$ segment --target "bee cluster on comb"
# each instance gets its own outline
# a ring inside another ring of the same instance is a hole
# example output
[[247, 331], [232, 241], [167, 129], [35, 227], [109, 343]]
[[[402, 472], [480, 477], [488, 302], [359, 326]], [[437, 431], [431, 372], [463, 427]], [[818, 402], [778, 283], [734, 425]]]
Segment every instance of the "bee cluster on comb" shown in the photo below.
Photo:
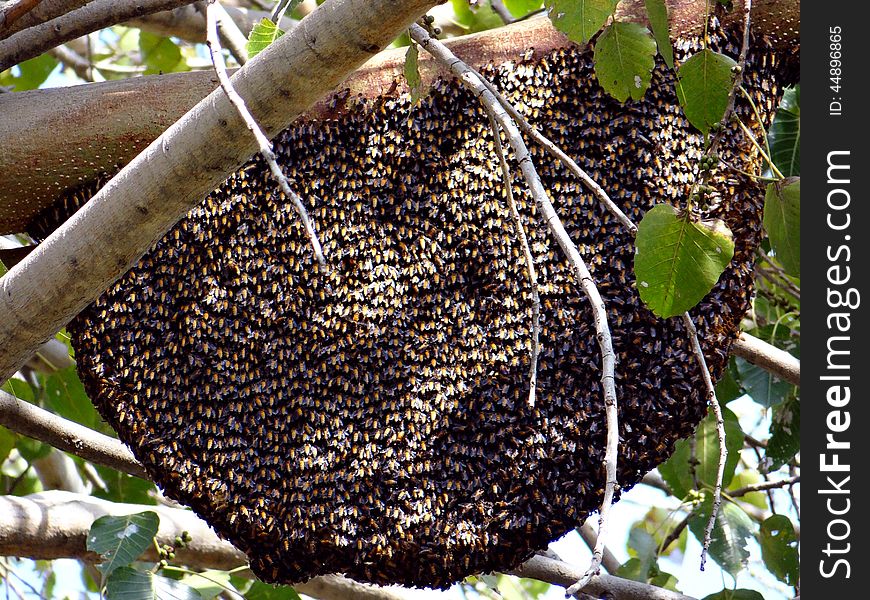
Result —
[[[275, 150], [313, 218], [329, 264], [318, 266], [292, 205], [279, 194], [263, 162], [254, 158], [171, 229], [134, 267], [69, 325], [81, 378], [95, 405], [167, 494], [191, 507], [247, 554], [254, 572], [265, 581], [290, 583], [333, 572], [374, 583], [445, 587], [471, 573], [510, 569], [585, 519], [602, 501], [605, 424], [599, 352], [588, 304], [526, 193], [517, 198], [539, 274], [542, 317], [537, 404], [528, 406], [532, 297], [523, 256], [505, 199], [488, 120], [476, 100], [454, 80], [441, 80], [413, 107], [407, 95], [336, 102], [334, 119], [300, 121], [275, 138]], [[659, 63], [645, 99], [618, 104], [596, 85], [590, 52], [569, 48], [487, 69], [483, 72], [549, 137], [577, 160], [635, 222], [656, 202], [683, 203], [695, 180], [704, 142], [683, 117], [674, 92], [674, 74]], [[568, 232], [587, 261], [606, 304], [616, 352], [620, 426], [619, 483], [623, 491], [669, 456], [677, 439], [690, 435], [707, 410], [700, 373], [680, 319], [660, 320], [641, 305], [633, 278], [633, 239], [581, 184], [537, 147], [531, 150]], [[752, 292], [753, 254], [760, 238], [762, 193], [757, 183], [735, 170], [717, 170], [710, 184], [717, 190], [704, 215], [725, 220], [737, 240], [734, 259], [710, 294], [692, 312], [711, 371], [720, 375]], [[759, 41], [750, 53], [744, 83], [767, 122], [779, 98], [776, 54]], [[736, 127], [729, 126], [719, 155], [744, 172], [758, 172], [761, 158]], [[756, 132], [765, 127], [741, 99], [736, 111]], [[683, 56], [701, 47], [696, 39], [676, 46]], [[716, 44], [735, 54], [734, 42], [723, 36]], [[42, 220], [58, 220], [63, 203]]]

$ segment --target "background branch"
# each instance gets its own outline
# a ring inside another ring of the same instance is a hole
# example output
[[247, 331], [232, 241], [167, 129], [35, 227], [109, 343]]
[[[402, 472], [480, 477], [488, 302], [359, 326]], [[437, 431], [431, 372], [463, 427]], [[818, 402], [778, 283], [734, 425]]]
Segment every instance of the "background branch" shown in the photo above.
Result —
[[800, 361], [789, 353], [746, 333], [741, 333], [732, 346], [732, 353], [774, 374], [793, 385], [800, 386]]
[[0, 32], [3, 32], [11, 28], [16, 21], [34, 9], [43, 0], [11, 0], [4, 3], [0, 8]]
[[127, 447], [118, 440], [102, 434], [28, 403], [0, 390], [0, 424], [15, 432], [47, 443], [55, 447], [95, 463], [104, 465], [132, 475], [148, 479], [150, 478]]
[[181, 5], [189, 4], [194, 0], [94, 0], [81, 8], [52, 20], [19, 32], [0, 42], [0, 71], [37, 56], [59, 45], [108, 26], [141, 16], [175, 8]]
[[38, 4], [30, 10], [16, 18], [13, 22], [9, 23], [4, 27], [0, 23], [0, 39], [3, 39], [17, 32], [48, 21], [77, 9], [91, 1], [92, 0], [41, 0]]
[[[165, 37], [173, 36], [194, 43], [205, 43], [206, 19], [195, 6], [187, 5], [169, 11], [161, 12], [127, 21], [125, 25], [140, 28]], [[244, 35], [249, 34], [255, 23], [269, 17], [269, 12], [228, 5], [223, 7]], [[286, 32], [293, 28], [298, 22], [294, 20], [286, 17], [281, 20], [280, 28]]]

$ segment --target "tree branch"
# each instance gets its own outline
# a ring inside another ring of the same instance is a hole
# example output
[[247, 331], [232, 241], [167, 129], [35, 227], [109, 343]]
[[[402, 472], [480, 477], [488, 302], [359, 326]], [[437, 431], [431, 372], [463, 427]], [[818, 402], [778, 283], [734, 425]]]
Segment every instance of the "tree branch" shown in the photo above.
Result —
[[41, 0], [38, 5], [21, 15], [11, 23], [7, 22], [6, 28], [0, 24], [0, 40], [4, 39], [19, 31], [32, 27], [73, 11], [90, 2], [92, 0]]
[[[692, 597], [654, 586], [609, 575], [599, 575], [592, 578], [582, 592], [597, 597], [607, 597], [616, 600], [694, 600]], [[567, 563], [536, 555], [511, 573], [517, 576], [531, 578], [567, 588], [583, 576], [583, 572]]]
[[605, 476], [605, 487], [599, 515], [598, 540], [593, 551], [592, 562], [584, 578], [569, 589], [569, 593], [574, 593], [585, 586], [592, 575], [598, 571], [602, 559], [609, 514], [617, 486], [618, 436], [618, 415], [615, 382], [615, 353], [613, 349], [612, 338], [603, 301], [596, 284], [576, 244], [572, 241], [554, 207], [536, 169], [518, 126], [497, 98], [483, 82], [482, 78], [442, 44], [433, 38], [420, 25], [414, 24], [409, 29], [410, 37], [435, 58], [443, 66], [450, 69], [481, 103], [492, 119], [498, 122], [506, 136], [528, 187], [530, 193], [537, 205], [544, 223], [561, 248], [577, 280], [592, 309], [592, 317], [601, 354], [601, 380], [606, 421], [606, 447], [604, 460]]
[[42, 0], [11, 0], [0, 7], [0, 32], [6, 31], [19, 19], [38, 6]]
[[739, 337], [732, 346], [732, 353], [770, 372], [793, 385], [800, 386], [800, 361], [789, 353], [746, 333], [741, 332]]
[[764, 491], [786, 487], [790, 487], [800, 482], [800, 476], [795, 476], [787, 479], [762, 482], [763, 483], [751, 484], [743, 487], [728, 491], [727, 495], [733, 498], [743, 496], [749, 493]]
[[[97, 557], [86, 550], [86, 538], [91, 525], [95, 519], [108, 514], [122, 515], [151, 510], [160, 515], [159, 544], [172, 544], [175, 537], [187, 530], [193, 540], [188, 546], [177, 550], [176, 562], [197, 569], [230, 569], [246, 564], [246, 557], [229, 543], [219, 539], [207, 524], [189, 510], [157, 506], [122, 504], [62, 491], [50, 491], [23, 497], [0, 496], [0, 555], [24, 556], [36, 559], [77, 558], [95, 562]], [[332, 575], [319, 577], [295, 586], [296, 591], [327, 600], [352, 598], [364, 600], [400, 600], [406, 597], [399, 588], [382, 588], [358, 583], [341, 576]], [[596, 596], [607, 594], [615, 600], [693, 600], [687, 596], [645, 584], [603, 574], [592, 579], [585, 591]], [[564, 586], [581, 576], [575, 568], [561, 561], [536, 556], [517, 569], [514, 574]], [[157, 560], [152, 546], [143, 556], [143, 560]]]
[[95, 463], [107, 466], [132, 475], [147, 479], [151, 479], [126, 446], [118, 440], [102, 434], [14, 397], [0, 389], [0, 424], [15, 432], [47, 443], [55, 447]]
[[52, 48], [102, 28], [134, 18], [153, 13], [176, 8], [181, 5], [189, 4], [194, 0], [94, 0], [81, 8], [52, 20], [19, 32], [0, 42], [0, 72], [28, 59], [36, 57]]
[[[594, 527], [587, 519], [581, 527], [577, 528], [578, 533], [591, 551], [594, 551], [597, 544], [598, 534]], [[619, 559], [605, 546], [602, 553], [602, 560], [601, 564], [606, 571], [611, 574], [615, 574], [621, 565]]]
[[[140, 28], [162, 36], [174, 36], [193, 43], [204, 43], [206, 23], [204, 17], [192, 4], [169, 11], [162, 12], [126, 21], [124, 25]], [[269, 13], [265, 11], [252, 10], [233, 6], [224, 6], [225, 10], [245, 36], [249, 34], [255, 23], [260, 22], [262, 18], [269, 18]], [[286, 32], [296, 25], [298, 21], [288, 18], [283, 18], [279, 27]]]
[[[104, 173], [113, 173], [126, 164], [177, 119], [218, 86], [211, 72], [191, 72], [168, 75], [155, 75], [68, 88], [0, 94], [0, 147], [16, 148], [16, 152], [0, 153], [0, 234], [22, 232], [36, 213], [53, 202], [65, 189]], [[447, 40], [446, 44], [473, 67], [513, 60], [531, 48], [535, 57], [571, 43], [542, 16], [494, 30]], [[799, 0], [754, 0], [752, 9], [756, 32], [788, 51], [798, 44]], [[372, 98], [387, 92], [402, 75], [405, 49], [394, 49], [378, 55], [344, 84], [351, 96], [359, 94]], [[701, 0], [681, 0], [669, 6], [672, 36], [696, 35], [703, 26], [705, 3]], [[642, 0], [622, 0], [617, 11], [619, 18], [646, 19]], [[430, 56], [420, 55], [421, 74], [426, 82], [439, 74]], [[308, 114], [313, 117], [331, 116], [326, 100]], [[725, 15], [725, 22], [739, 18], [738, 10]], [[198, 29], [204, 40], [204, 26]], [[57, 0], [44, 0], [42, 6]], [[40, 128], [29, 126], [38, 121]]]
[[[220, 88], [198, 104], [120, 172], [78, 212], [0, 280], [0, 338], [5, 342], [0, 350], [0, 382], [10, 377], [44, 340], [48, 339], [138, 260], [157, 239], [254, 153], [257, 144], [251, 137], [236, 135], [243, 122]], [[425, 12], [437, 0], [335, 0], [319, 7], [297, 27], [244, 66], [231, 80], [268, 136], [274, 136], [366, 60], [390, 42], [416, 18]]]

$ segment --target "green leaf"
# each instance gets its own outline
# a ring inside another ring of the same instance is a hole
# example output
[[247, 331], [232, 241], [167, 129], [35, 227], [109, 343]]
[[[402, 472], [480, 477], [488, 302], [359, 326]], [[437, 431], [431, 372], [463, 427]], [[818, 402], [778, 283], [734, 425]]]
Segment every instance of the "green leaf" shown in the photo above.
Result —
[[769, 571], [782, 581], [789, 585], [794, 585], [799, 581], [800, 563], [797, 545], [797, 539], [793, 525], [790, 519], [784, 515], [773, 515], [764, 521], [761, 526], [758, 538], [762, 551], [762, 558]]
[[691, 57], [678, 68], [677, 96], [687, 118], [691, 124], [705, 134], [709, 132], [710, 126], [723, 120], [733, 79], [731, 69], [736, 64], [733, 59], [705, 48]]
[[32, 462], [48, 455], [52, 450], [51, 446], [38, 440], [25, 437], [19, 436], [16, 442], [16, 448], [23, 458], [28, 462]]
[[104, 481], [108, 489], [95, 488], [93, 494], [94, 496], [115, 502], [154, 505], [156, 500], [151, 493], [156, 489], [152, 482], [103, 466], [95, 465], [100, 478]]
[[677, 592], [677, 586], [678, 580], [674, 575], [660, 570], [657, 575], [649, 579], [647, 582], [654, 586]]
[[0, 465], [5, 461], [9, 454], [16, 444], [16, 437], [18, 437], [5, 427], [0, 426]]
[[635, 100], [641, 99], [650, 85], [652, 71], [655, 65], [656, 43], [646, 28], [636, 23], [624, 22], [615, 22], [606, 27], [596, 42], [594, 50], [594, 69], [599, 82], [603, 89], [620, 102], [624, 102], [630, 97]]
[[181, 49], [169, 38], [160, 36], [141, 30], [139, 34], [139, 47], [143, 62], [147, 67], [145, 74], [151, 74], [175, 72], [189, 70], [182, 60]]
[[158, 529], [159, 521], [158, 515], [150, 510], [140, 513], [121, 516], [108, 515], [96, 519], [89, 530], [87, 541], [87, 549], [101, 555], [103, 561], [97, 568], [106, 576], [110, 575], [116, 569], [128, 566], [140, 556], [147, 548], [151, 546]]
[[523, 17], [540, 8], [543, 4], [543, 0], [503, 0], [506, 7], [514, 17], [518, 18]]
[[[726, 491], [732, 491], [750, 485], [756, 484], [762, 481], [762, 476], [757, 470], [751, 469], [745, 469], [735, 475], [732, 480]], [[764, 510], [768, 509], [767, 495], [763, 492], [750, 492], [739, 497], [742, 502], [746, 502]]]
[[787, 398], [792, 389], [792, 385], [777, 378], [767, 371], [738, 357], [736, 362], [741, 382], [746, 393], [750, 395], [755, 402], [766, 408], [775, 406]]
[[14, 396], [19, 399], [32, 403], [36, 403], [36, 399], [33, 388], [30, 384], [20, 379], [15, 378], [11, 378], [1, 385], [0, 384], [0, 389]]
[[[715, 484], [718, 471], [719, 450], [715, 416], [711, 411], [699, 425], [694, 437], [695, 445], [695, 476], [693, 477], [691, 467], [691, 443], [689, 439], [677, 441], [674, 452], [669, 459], [658, 467], [660, 473], [677, 498], [686, 498], [691, 490], [695, 489], [695, 477], [701, 486], [706, 485], [712, 488]], [[733, 477], [739, 458], [739, 453], [743, 445], [744, 435], [736, 415], [726, 407], [722, 408], [728, 454], [723, 475], [723, 486], [727, 486]]]
[[798, 86], [786, 90], [769, 131], [768, 136], [772, 160], [781, 173], [786, 177], [800, 175], [800, 86]]
[[773, 408], [772, 422], [770, 429], [771, 434], [765, 454], [765, 471], [770, 472], [775, 471], [788, 462], [800, 451], [800, 401], [793, 397]]
[[638, 581], [646, 582], [650, 576], [652, 571], [656, 571], [657, 543], [653, 536], [641, 527], [635, 526], [629, 532], [628, 547], [632, 558], [618, 569], [617, 575]]
[[503, 600], [533, 600], [546, 593], [550, 586], [546, 583], [532, 580], [519, 578], [511, 575], [500, 574], [494, 578], [494, 589], [498, 590], [499, 594]]
[[673, 69], [674, 65], [673, 49], [671, 43], [669, 33], [669, 24], [667, 8], [664, 0], [645, 0], [646, 8], [652, 31], [658, 46], [658, 50], [668, 67]]
[[788, 274], [796, 277], [800, 277], [800, 178], [790, 177], [784, 180], [771, 183], [767, 187], [764, 209], [764, 226], [768, 234], [775, 254]]
[[301, 600], [298, 594], [291, 586], [278, 586], [264, 583], [260, 581], [255, 581], [245, 595], [246, 600]]
[[177, 581], [156, 575], [150, 572], [144, 572], [128, 567], [119, 567], [106, 579], [106, 598], [113, 600], [200, 600], [201, 596], [197, 591], [184, 584]]
[[264, 17], [259, 23], [255, 23], [248, 37], [246, 48], [249, 58], [253, 58], [268, 46], [285, 33], [275, 23]]
[[665, 318], [679, 315], [695, 306], [714, 286], [733, 256], [734, 245], [731, 233], [722, 221], [694, 222], [688, 214], [680, 215], [674, 207], [660, 203], [647, 212], [638, 227], [635, 256], [635, 271], [640, 297], [655, 314]]
[[0, 86], [5, 87], [11, 86], [16, 91], [22, 91], [36, 89], [46, 80], [58, 64], [58, 60], [49, 54], [42, 55], [25, 61], [7, 70], [0, 73]]
[[[734, 576], [744, 568], [749, 556], [749, 552], [746, 546], [753, 533], [753, 523], [746, 513], [736, 505], [726, 501], [721, 506], [712, 533], [709, 554], [725, 571]], [[712, 509], [712, 493], [708, 493], [702, 502], [689, 518], [689, 527], [697, 539], [703, 543], [704, 534]]]
[[179, 581], [193, 589], [205, 600], [211, 600], [228, 589], [235, 589], [231, 583], [229, 573], [224, 571], [209, 569], [199, 573], [193, 574], [189, 573], [184, 575]]
[[585, 45], [603, 26], [607, 20], [614, 12], [618, 0], [546, 0], [545, 4], [547, 8], [549, 17], [555, 28], [564, 33], [573, 41]]
[[706, 596], [703, 600], [765, 600], [763, 596], [758, 592], [753, 590], [743, 589], [729, 590], [725, 589], [717, 593]]
[[490, 1], [486, 0], [478, 2], [472, 7], [467, 0], [452, 0], [452, 5], [455, 17], [455, 22], [468, 33], [473, 33], [487, 30], [503, 26], [504, 23], [499, 15], [492, 9]]
[[44, 388], [47, 407], [58, 415], [95, 430], [104, 430], [108, 429], [90, 401], [73, 365], [44, 377]]
[[716, 396], [721, 405], [725, 405], [734, 400], [742, 396], [743, 392], [735, 376], [736, 370], [736, 364], [733, 356], [729, 361], [728, 366], [719, 380], [715, 385]]
[[[657, 552], [660, 547], [679, 521], [673, 512], [657, 507], [651, 507], [644, 516], [642, 520], [635, 522], [631, 528], [640, 528], [653, 536]], [[684, 528], [679, 537], [667, 547], [662, 549], [658, 556], [666, 556], [675, 551], [684, 552], [687, 539], [686, 532]]]
[[405, 56], [404, 75], [411, 94], [411, 104], [416, 105], [422, 94], [422, 81], [419, 70], [418, 59], [419, 53], [416, 44], [412, 42], [409, 46]]

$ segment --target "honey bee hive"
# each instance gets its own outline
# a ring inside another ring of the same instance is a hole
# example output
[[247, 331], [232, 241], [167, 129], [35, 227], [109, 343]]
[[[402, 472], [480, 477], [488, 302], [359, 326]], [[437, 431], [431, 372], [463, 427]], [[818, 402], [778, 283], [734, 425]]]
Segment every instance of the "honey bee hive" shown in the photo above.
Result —
[[[268, 582], [297, 582], [324, 573], [343, 573], [360, 581], [442, 587], [473, 573], [509, 569], [583, 521], [602, 501], [605, 424], [598, 348], [588, 304], [527, 194], [517, 196], [539, 275], [542, 321], [537, 404], [527, 404], [531, 333], [531, 292], [523, 256], [505, 199], [488, 121], [478, 103], [453, 80], [441, 80], [413, 107], [407, 95], [335, 101], [335, 118], [300, 121], [275, 138], [276, 152], [314, 219], [329, 265], [318, 267], [291, 204], [278, 193], [262, 161], [252, 160], [178, 223], [138, 264], [69, 326], [83, 383], [99, 410], [169, 496], [189, 505], [249, 556], [254, 572]], [[618, 104], [597, 86], [588, 52], [570, 48], [489, 68], [486, 73], [544, 133], [575, 158], [636, 223], [655, 203], [683, 204], [696, 178], [703, 140], [685, 121], [674, 94], [673, 73], [659, 64], [645, 99]], [[606, 304], [616, 352], [620, 427], [619, 483], [623, 491], [669, 456], [677, 439], [690, 435], [707, 410], [698, 367], [679, 319], [660, 320], [642, 306], [634, 284], [632, 238], [566, 170], [533, 146], [533, 155], [565, 226], [586, 259]], [[756, 182], [734, 170], [717, 170], [712, 182], [717, 191], [704, 216], [725, 219], [736, 240], [735, 257], [711, 293], [692, 312], [711, 371], [719, 376], [752, 292], [753, 252], [760, 239], [762, 194]], [[767, 122], [779, 97], [777, 56], [758, 42], [750, 56], [744, 81]], [[736, 127], [729, 127], [720, 154], [731, 166], [757, 173], [761, 159]], [[44, 214], [39, 230], [90, 195], [87, 187]], [[740, 99], [737, 114], [757, 132], [764, 126]], [[683, 57], [700, 46], [685, 40], [676, 48]]]

